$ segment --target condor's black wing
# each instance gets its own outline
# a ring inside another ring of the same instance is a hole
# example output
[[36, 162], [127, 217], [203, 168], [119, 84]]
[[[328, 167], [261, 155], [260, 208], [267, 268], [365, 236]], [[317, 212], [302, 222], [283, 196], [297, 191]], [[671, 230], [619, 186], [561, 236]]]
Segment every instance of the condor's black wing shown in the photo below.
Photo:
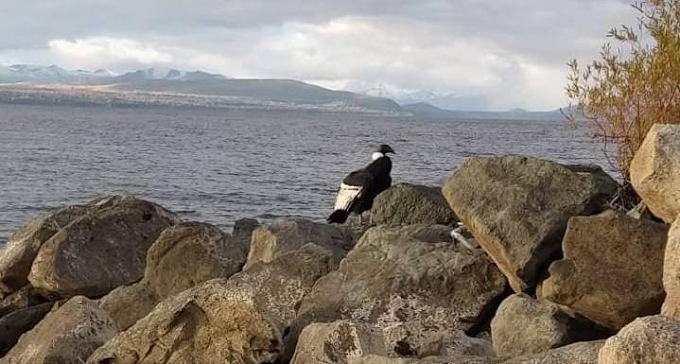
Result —
[[343, 180], [337, 195], [334, 210], [340, 210], [349, 211], [354, 202], [361, 198], [366, 191], [369, 190], [374, 179], [371, 173], [364, 170], [360, 170], [351, 173]]

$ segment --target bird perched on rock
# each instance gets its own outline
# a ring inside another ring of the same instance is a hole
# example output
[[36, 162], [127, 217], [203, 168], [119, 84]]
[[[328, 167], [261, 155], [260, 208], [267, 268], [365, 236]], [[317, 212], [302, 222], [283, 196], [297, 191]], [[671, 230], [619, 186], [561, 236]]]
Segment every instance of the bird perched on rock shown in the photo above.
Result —
[[326, 219], [330, 223], [344, 223], [351, 212], [361, 215], [365, 211], [371, 209], [374, 198], [380, 193], [391, 186], [391, 173], [392, 163], [387, 154], [396, 152], [388, 145], [382, 143], [372, 154], [373, 162], [364, 168], [352, 172], [344, 178], [340, 186], [336, 199], [333, 213]]

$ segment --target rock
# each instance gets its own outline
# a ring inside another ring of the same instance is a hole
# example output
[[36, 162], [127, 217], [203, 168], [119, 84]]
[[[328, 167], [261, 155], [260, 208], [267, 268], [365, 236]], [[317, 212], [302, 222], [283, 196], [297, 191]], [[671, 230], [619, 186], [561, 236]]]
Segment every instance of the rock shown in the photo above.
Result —
[[243, 239], [235, 239], [207, 223], [185, 222], [166, 228], [148, 250], [144, 277], [140, 282], [115, 289], [102, 299], [101, 305], [114, 319], [121, 330], [129, 327], [152, 310], [157, 303], [166, 298], [214, 278], [227, 278], [240, 271], [245, 262], [248, 245]]
[[0, 362], [5, 364], [79, 364], [85, 362], [92, 352], [111, 338], [116, 334], [115, 325], [105, 312], [98, 307], [97, 303], [79, 295], [71, 299], [62, 306], [52, 311], [30, 331], [22, 336], [18, 342]]
[[418, 358], [397, 358], [374, 355], [367, 355], [349, 363], [352, 364], [494, 364], [499, 363], [499, 359], [485, 357], [467, 356], [441, 357], [442, 356], [429, 357], [420, 359]]
[[606, 338], [608, 333], [604, 330], [598, 328], [586, 321], [571, 316], [564, 312], [556, 305], [546, 301], [538, 301], [524, 294], [516, 294], [507, 298], [499, 307], [491, 323], [491, 331], [495, 350], [498, 355], [506, 357], [515, 357], [545, 352], [574, 342], [596, 338]]
[[578, 215], [590, 215], [602, 211], [606, 203], [617, 190], [618, 184], [598, 168], [587, 166], [565, 166], [552, 162], [529, 157], [508, 156], [504, 157], [472, 157], [458, 168], [444, 186], [443, 191], [445, 197], [456, 214], [508, 278], [513, 289], [517, 292], [527, 291], [535, 286], [540, 271], [559, 255], [561, 239], [569, 218]]
[[[388, 331], [381, 330], [374, 326], [345, 320], [341, 320], [330, 323], [313, 323], [304, 328], [299, 338], [292, 364], [305, 364], [330, 363], [343, 364], [352, 363], [368, 355], [376, 355], [395, 359], [401, 356], [411, 354], [401, 350], [406, 349], [400, 337]], [[431, 346], [429, 350], [425, 350], [417, 355], [427, 356], [431, 353], [438, 353], [445, 352], [447, 357], [464, 355], [471, 356], [493, 356], [493, 350], [489, 341], [467, 337], [463, 332], [459, 331], [445, 340], [441, 337], [436, 338], [437, 340], [422, 343], [421, 347]], [[448, 350], [442, 350], [440, 346], [446, 342]]]
[[283, 349], [282, 339], [295, 316], [295, 308], [317, 279], [328, 272], [331, 266], [330, 253], [316, 246], [308, 245], [299, 250], [282, 255], [268, 264], [258, 263], [228, 279], [214, 279], [169, 298], [158, 304], [153, 311], [100, 348], [89, 358], [88, 363], [124, 364], [141, 363], [147, 364], [176, 363], [208, 364], [215, 363], [275, 363]]
[[99, 300], [100, 307], [106, 311], [114, 321], [119, 331], [123, 331], [134, 325], [137, 321], [151, 312], [160, 300], [155, 294], [153, 289], [149, 287], [146, 282], [142, 281], [131, 285], [118, 287]]
[[598, 364], [675, 364], [680, 363], [680, 322], [663, 316], [650, 316], [637, 319], [625, 327], [616, 335], [607, 340], [604, 346], [600, 351]]
[[38, 294], [30, 285], [28, 285], [7, 296], [0, 301], [0, 318], [14, 311], [36, 305], [45, 302], [45, 299]]
[[368, 247], [373, 246], [389, 246], [391, 242], [411, 239], [427, 243], [451, 243], [458, 247], [451, 235], [452, 227], [440, 225], [411, 225], [409, 226], [398, 226], [394, 227], [386, 226], [381, 226], [369, 229], [361, 238], [355, 247], [356, 249], [362, 246]]
[[41, 321], [54, 305], [55, 303], [47, 302], [38, 305], [20, 309], [0, 318], [0, 357], [4, 356], [17, 342], [22, 335], [30, 330]]
[[502, 364], [598, 364], [598, 353], [604, 344], [604, 340], [599, 341], [581, 342], [562, 347], [543, 353], [518, 357], [502, 362]]
[[288, 331], [297, 317], [296, 311], [302, 300], [311, 290], [318, 279], [326, 275], [334, 269], [336, 265], [331, 251], [314, 244], [307, 244], [299, 249], [283, 254], [270, 263], [256, 263], [231, 277], [229, 281], [232, 286], [244, 291], [251, 292], [261, 307], [267, 307], [268, 311], [273, 312], [272, 318], [281, 328], [281, 332]]
[[222, 363], [255, 363], [274, 362], [280, 349], [281, 335], [274, 323], [269, 320], [268, 313], [259, 308], [253, 298], [239, 291], [232, 291], [224, 279], [215, 279], [181, 293], [158, 304], [154, 310], [130, 328], [109, 341], [92, 355], [86, 363], [116, 364], [131, 363], [190, 363], [195, 364]]
[[612, 197], [617, 193], [618, 193], [621, 186], [608, 174], [600, 166], [593, 164], [566, 164], [564, 166], [573, 172], [582, 175], [588, 176], [592, 181], [595, 190], [607, 196], [601, 201], [604, 206], [608, 207]]
[[26, 225], [13, 234], [0, 252], [0, 294], [10, 294], [29, 284], [28, 276], [33, 262], [41, 246], [60, 229], [87, 212], [94, 207], [90, 206], [71, 206], [59, 209], [53, 212], [47, 213], [32, 220]]
[[457, 222], [455, 215], [442, 195], [440, 188], [402, 183], [394, 186], [381, 193], [375, 198], [371, 212], [372, 223], [379, 225], [413, 225], [417, 224], [432, 225], [448, 225]]
[[227, 278], [240, 271], [245, 262], [248, 246], [243, 242], [238, 242], [212, 225], [204, 223], [188, 222], [172, 226], [164, 230], [148, 251], [144, 279], [154, 290], [157, 297], [165, 298], [178, 293], [213, 278]]
[[680, 212], [680, 126], [674, 125], [655, 124], [648, 133], [644, 141], [636, 153], [630, 165], [630, 176], [633, 187], [654, 215], [671, 224]]
[[180, 221], [177, 217], [158, 205], [129, 196], [118, 196], [98, 201], [94, 210], [77, 218], [64, 227], [43, 243], [34, 261], [28, 278], [32, 286], [47, 295], [66, 298], [78, 295], [93, 297], [102, 296], [117, 287], [135, 282], [142, 277], [147, 250], [165, 228]]
[[352, 247], [354, 242], [351, 232], [347, 227], [314, 222], [301, 219], [278, 219], [273, 222], [257, 228], [253, 233], [246, 265], [246, 268], [258, 262], [270, 262], [282, 254], [299, 249], [303, 246], [311, 243], [330, 250], [335, 258], [336, 263], [340, 261]]
[[369, 230], [341, 263], [337, 270], [320, 279], [303, 301], [298, 313], [298, 320], [295, 332], [300, 332], [303, 327], [312, 322], [330, 322], [343, 319], [375, 324], [378, 330], [389, 329], [393, 335], [401, 335], [403, 351], [419, 353], [430, 349], [421, 347], [420, 337], [442, 335], [450, 335], [453, 331], [470, 329], [482, 320], [487, 311], [506, 288], [506, 279], [483, 252], [473, 252], [452, 242], [449, 233], [452, 228], [443, 226], [416, 226], [394, 227], [379, 226]]
[[232, 235], [233, 238], [240, 242], [243, 242], [249, 245], [252, 237], [252, 232], [262, 225], [256, 219], [250, 218], [243, 218], [236, 221], [233, 228]]
[[294, 356], [290, 363], [295, 364], [309, 364], [326, 363], [347, 364], [350, 360], [371, 354], [387, 356], [392, 350], [386, 346], [382, 337], [368, 326], [354, 323], [350, 321], [342, 320], [331, 323], [313, 323], [305, 327], [299, 337]]
[[668, 238], [665, 253], [663, 273], [663, 283], [666, 294], [666, 298], [662, 308], [662, 314], [680, 321], [680, 216], [671, 226], [668, 234]]
[[550, 276], [542, 285], [542, 296], [552, 301], [564, 305], [595, 322], [613, 329], [619, 329], [637, 317], [658, 313], [664, 298], [662, 282], [663, 257], [667, 234], [666, 225], [648, 220], [639, 220], [618, 212], [608, 211], [596, 216], [584, 217], [575, 217], [570, 220], [563, 242], [564, 259], [555, 262], [549, 267]]

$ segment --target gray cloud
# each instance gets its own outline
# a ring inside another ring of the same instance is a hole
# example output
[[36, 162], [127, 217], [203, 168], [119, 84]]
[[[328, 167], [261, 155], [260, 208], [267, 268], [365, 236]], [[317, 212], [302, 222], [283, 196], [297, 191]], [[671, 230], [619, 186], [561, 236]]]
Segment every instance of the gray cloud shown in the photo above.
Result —
[[609, 28], [634, 21], [635, 17], [626, 0], [484, 0], [399, 0], [365, 1], [245, 0], [231, 1], [209, 0], [117, 0], [40, 0], [28, 1], [2, 0], [0, 8], [0, 63], [56, 63], [73, 68], [109, 68], [120, 70], [151, 66], [199, 68], [238, 77], [271, 77], [296, 78], [338, 88], [368, 88], [381, 84], [396, 92], [424, 89], [464, 96], [484, 95], [489, 101], [489, 107], [499, 109], [518, 106], [539, 109], [558, 107], [564, 103], [565, 61], [575, 57], [585, 60], [595, 58]]

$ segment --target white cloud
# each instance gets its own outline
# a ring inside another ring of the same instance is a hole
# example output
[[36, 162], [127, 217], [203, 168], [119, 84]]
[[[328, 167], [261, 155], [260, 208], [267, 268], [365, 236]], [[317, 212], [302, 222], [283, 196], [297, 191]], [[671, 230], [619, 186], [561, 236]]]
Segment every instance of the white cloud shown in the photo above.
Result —
[[155, 66], [201, 69], [237, 77], [295, 78], [334, 88], [345, 88], [353, 84], [352, 90], [359, 91], [358, 84], [367, 89], [381, 84], [396, 90], [431, 90], [442, 94], [471, 95], [485, 95], [492, 110], [522, 107], [533, 109], [549, 109], [563, 106], [566, 102], [562, 86], [565, 66], [537, 63], [489, 39], [443, 33], [438, 27], [402, 19], [346, 16], [319, 23], [289, 22], [276, 26], [231, 31], [222, 43], [203, 44], [191, 38], [150, 37], [144, 41], [111, 37], [89, 37], [72, 40], [55, 39], [48, 42], [47, 58], [67, 67], [78, 68], [107, 68], [114, 69]]
[[550, 109], [565, 105], [564, 87], [567, 61], [574, 57], [587, 61], [594, 58], [607, 30], [613, 26], [634, 23], [636, 14], [628, 6], [629, 0], [487, 0], [348, 0], [341, 2], [324, 2], [304, 0], [200, 0], [189, 2], [178, 0], [119, 1], [97, 0], [70, 0], [65, 2], [2, 0], [0, 4], [0, 34], [14, 34], [0, 38], [0, 63], [55, 63], [70, 68], [107, 68], [119, 71], [156, 66], [206, 70], [234, 77], [264, 77], [293, 78], [336, 87], [386, 85], [393, 90], [431, 90], [443, 94], [483, 97], [489, 107], [496, 109], [519, 107], [534, 109]]
[[144, 65], [149, 65], [167, 63], [173, 61], [173, 56], [167, 53], [160, 51], [149, 45], [131, 39], [104, 37], [91, 37], [73, 40], [59, 39], [50, 40], [48, 43], [49, 50], [53, 53], [56, 58], [62, 61], [64, 65], [77, 65], [81, 68], [98, 68], [104, 65], [112, 65], [124, 63], [136, 63]]
[[[490, 107], [500, 109], [520, 106], [535, 109], [557, 108], [567, 103], [562, 88], [563, 81], [556, 84], [554, 74], [562, 74], [566, 71], [562, 64], [556, 66], [536, 64], [489, 40], [472, 37], [460, 37], [453, 34], [433, 34], [436, 30], [417, 22], [407, 23], [403, 20], [368, 17], [345, 17], [318, 24], [296, 22], [283, 24], [280, 28], [264, 30], [257, 34], [243, 35], [252, 38], [249, 49], [239, 55], [225, 49], [224, 53], [246, 65], [245, 74], [263, 77], [286, 77], [300, 79], [335, 88], [357, 85], [370, 88], [376, 85], [386, 85], [393, 89], [410, 90], [426, 89], [445, 94], [452, 93], [463, 95], [488, 94]], [[242, 76], [232, 72], [231, 76]]]
[[532, 110], [548, 110], [560, 108], [568, 104], [564, 89], [566, 82], [566, 66], [557, 66], [538, 63], [520, 56], [514, 56], [514, 65], [500, 75], [504, 78], [497, 87], [486, 90], [485, 94], [490, 101], [492, 109], [505, 110], [520, 107]]

